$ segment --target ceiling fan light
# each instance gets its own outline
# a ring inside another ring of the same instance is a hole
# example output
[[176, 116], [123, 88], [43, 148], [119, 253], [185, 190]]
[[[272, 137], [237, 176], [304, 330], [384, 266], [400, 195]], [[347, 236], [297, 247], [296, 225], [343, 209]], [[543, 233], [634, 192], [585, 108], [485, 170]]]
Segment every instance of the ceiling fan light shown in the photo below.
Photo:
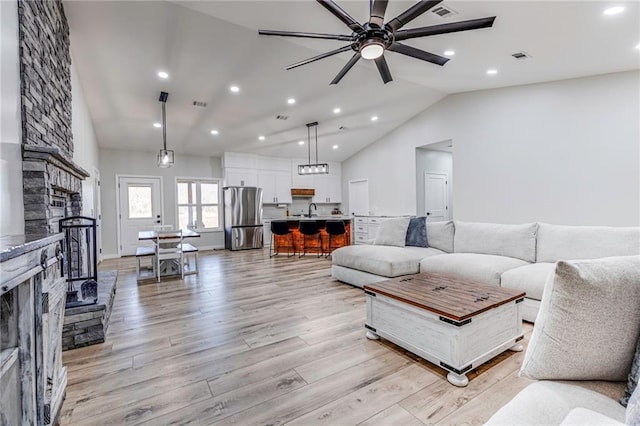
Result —
[[364, 42], [360, 50], [360, 53], [363, 59], [371, 60], [379, 58], [384, 52], [384, 44], [377, 40], [369, 40]]

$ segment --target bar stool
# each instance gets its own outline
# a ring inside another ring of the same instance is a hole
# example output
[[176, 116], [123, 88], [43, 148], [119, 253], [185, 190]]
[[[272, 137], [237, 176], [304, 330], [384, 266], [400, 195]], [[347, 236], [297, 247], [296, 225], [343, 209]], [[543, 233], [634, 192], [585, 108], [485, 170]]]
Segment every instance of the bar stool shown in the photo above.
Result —
[[328, 240], [328, 244], [326, 257], [328, 258], [331, 254], [331, 246], [332, 236], [336, 236], [343, 235], [345, 243], [346, 246], [346, 228], [343, 220], [330, 220], [326, 222], [326, 233], [329, 235]]
[[300, 221], [299, 226], [299, 231], [303, 237], [303, 249], [301, 253], [299, 253], [299, 258], [306, 254], [306, 245], [307, 237], [317, 235], [317, 239], [319, 244], [318, 258], [322, 255], [322, 243], [320, 231], [317, 221]]
[[288, 258], [295, 254], [295, 248], [293, 238], [293, 234], [289, 228], [287, 221], [271, 221], [271, 227], [272, 239], [270, 247], [270, 258], [279, 253], [279, 249], [277, 252], [275, 248], [276, 235], [281, 236], [289, 235], [290, 244], [293, 249], [293, 254], [291, 254], [288, 247]]

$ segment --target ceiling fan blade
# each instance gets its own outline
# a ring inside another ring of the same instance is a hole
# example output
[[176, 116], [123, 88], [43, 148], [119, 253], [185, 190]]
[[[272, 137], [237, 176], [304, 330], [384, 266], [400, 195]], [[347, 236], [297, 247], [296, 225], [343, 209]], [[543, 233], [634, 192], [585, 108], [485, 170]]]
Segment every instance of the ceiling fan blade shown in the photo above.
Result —
[[349, 35], [343, 35], [329, 34], [317, 33], [295, 32], [286, 31], [270, 30], [260, 30], [257, 32], [261, 35], [273, 36], [294, 37], [306, 38], [323, 39], [327, 39], [348, 41], [352, 41], [352, 37]]
[[330, 85], [334, 85], [340, 82], [340, 81], [346, 74], [355, 64], [360, 58], [361, 57], [360, 52], [356, 52], [352, 57], [331, 82]]
[[386, 24], [386, 25], [393, 33], [408, 23], [421, 15], [441, 2], [443, 0], [422, 0], [408, 9]]
[[314, 57], [295, 63], [285, 67], [286, 71], [315, 61], [329, 57], [336, 54], [352, 50], [351, 45], [348, 45], [332, 51], [324, 53]]
[[428, 52], [406, 45], [399, 43], [392, 43], [387, 49], [391, 51], [409, 56], [429, 62], [442, 66], [450, 59]]
[[335, 3], [331, 0], [317, 0], [318, 4], [319, 3], [335, 16], [348, 26], [352, 31], [357, 32], [365, 32], [364, 28], [356, 21], [346, 12]]
[[384, 83], [385, 84], [393, 80], [387, 63], [383, 55], [375, 59], [375, 63], [381, 76]]
[[477, 29], [491, 27], [493, 24], [496, 17], [490, 17], [470, 20], [431, 26], [399, 31], [395, 33], [395, 40], [399, 41], [419, 37], [429, 36]]
[[370, 25], [375, 26], [382, 28], [384, 22], [384, 18], [388, 2], [388, 0], [370, 0], [370, 22], [369, 20]]

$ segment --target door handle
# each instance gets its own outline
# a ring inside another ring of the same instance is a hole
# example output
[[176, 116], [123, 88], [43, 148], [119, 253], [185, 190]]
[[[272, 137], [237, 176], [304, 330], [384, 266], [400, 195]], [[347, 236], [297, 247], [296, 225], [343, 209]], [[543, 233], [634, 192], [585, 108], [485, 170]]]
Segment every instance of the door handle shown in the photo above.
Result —
[[426, 215], [429, 216], [430, 214], [430, 212], [427, 212]]
[[161, 222], [162, 221], [158, 220], [154, 223], [160, 224]]

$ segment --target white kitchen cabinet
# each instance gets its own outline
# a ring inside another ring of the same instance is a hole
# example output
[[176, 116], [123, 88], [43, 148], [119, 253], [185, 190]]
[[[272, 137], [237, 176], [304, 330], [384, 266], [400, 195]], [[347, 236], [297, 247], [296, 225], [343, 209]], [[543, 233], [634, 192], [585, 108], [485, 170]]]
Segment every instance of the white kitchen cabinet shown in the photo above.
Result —
[[355, 244], [364, 244], [368, 242], [366, 241], [374, 240], [380, 225], [383, 221], [390, 219], [392, 217], [368, 216], [356, 216], [354, 220], [355, 232]]
[[263, 223], [263, 246], [268, 248], [271, 244], [271, 235], [272, 237], [271, 228], [271, 220], [264, 220]]
[[226, 168], [255, 169], [253, 170], [257, 169], [257, 165], [258, 157], [254, 154], [240, 153], [228, 152], [223, 153], [223, 167]]
[[291, 179], [289, 173], [282, 171], [260, 171], [258, 174], [258, 186], [263, 189], [263, 204], [272, 204], [285, 203], [289, 204], [292, 202], [291, 189]]
[[313, 198], [313, 202], [318, 203], [342, 203], [342, 190], [341, 175], [328, 174], [326, 175], [318, 175], [314, 176], [314, 181], [315, 195]]
[[260, 172], [262, 170], [273, 171], [290, 172], [291, 168], [291, 159], [287, 158], [276, 157], [258, 156], [257, 159], [257, 168]]
[[225, 168], [225, 178], [226, 186], [241, 186], [254, 187], [258, 186], [258, 175], [256, 169], [230, 168]]

